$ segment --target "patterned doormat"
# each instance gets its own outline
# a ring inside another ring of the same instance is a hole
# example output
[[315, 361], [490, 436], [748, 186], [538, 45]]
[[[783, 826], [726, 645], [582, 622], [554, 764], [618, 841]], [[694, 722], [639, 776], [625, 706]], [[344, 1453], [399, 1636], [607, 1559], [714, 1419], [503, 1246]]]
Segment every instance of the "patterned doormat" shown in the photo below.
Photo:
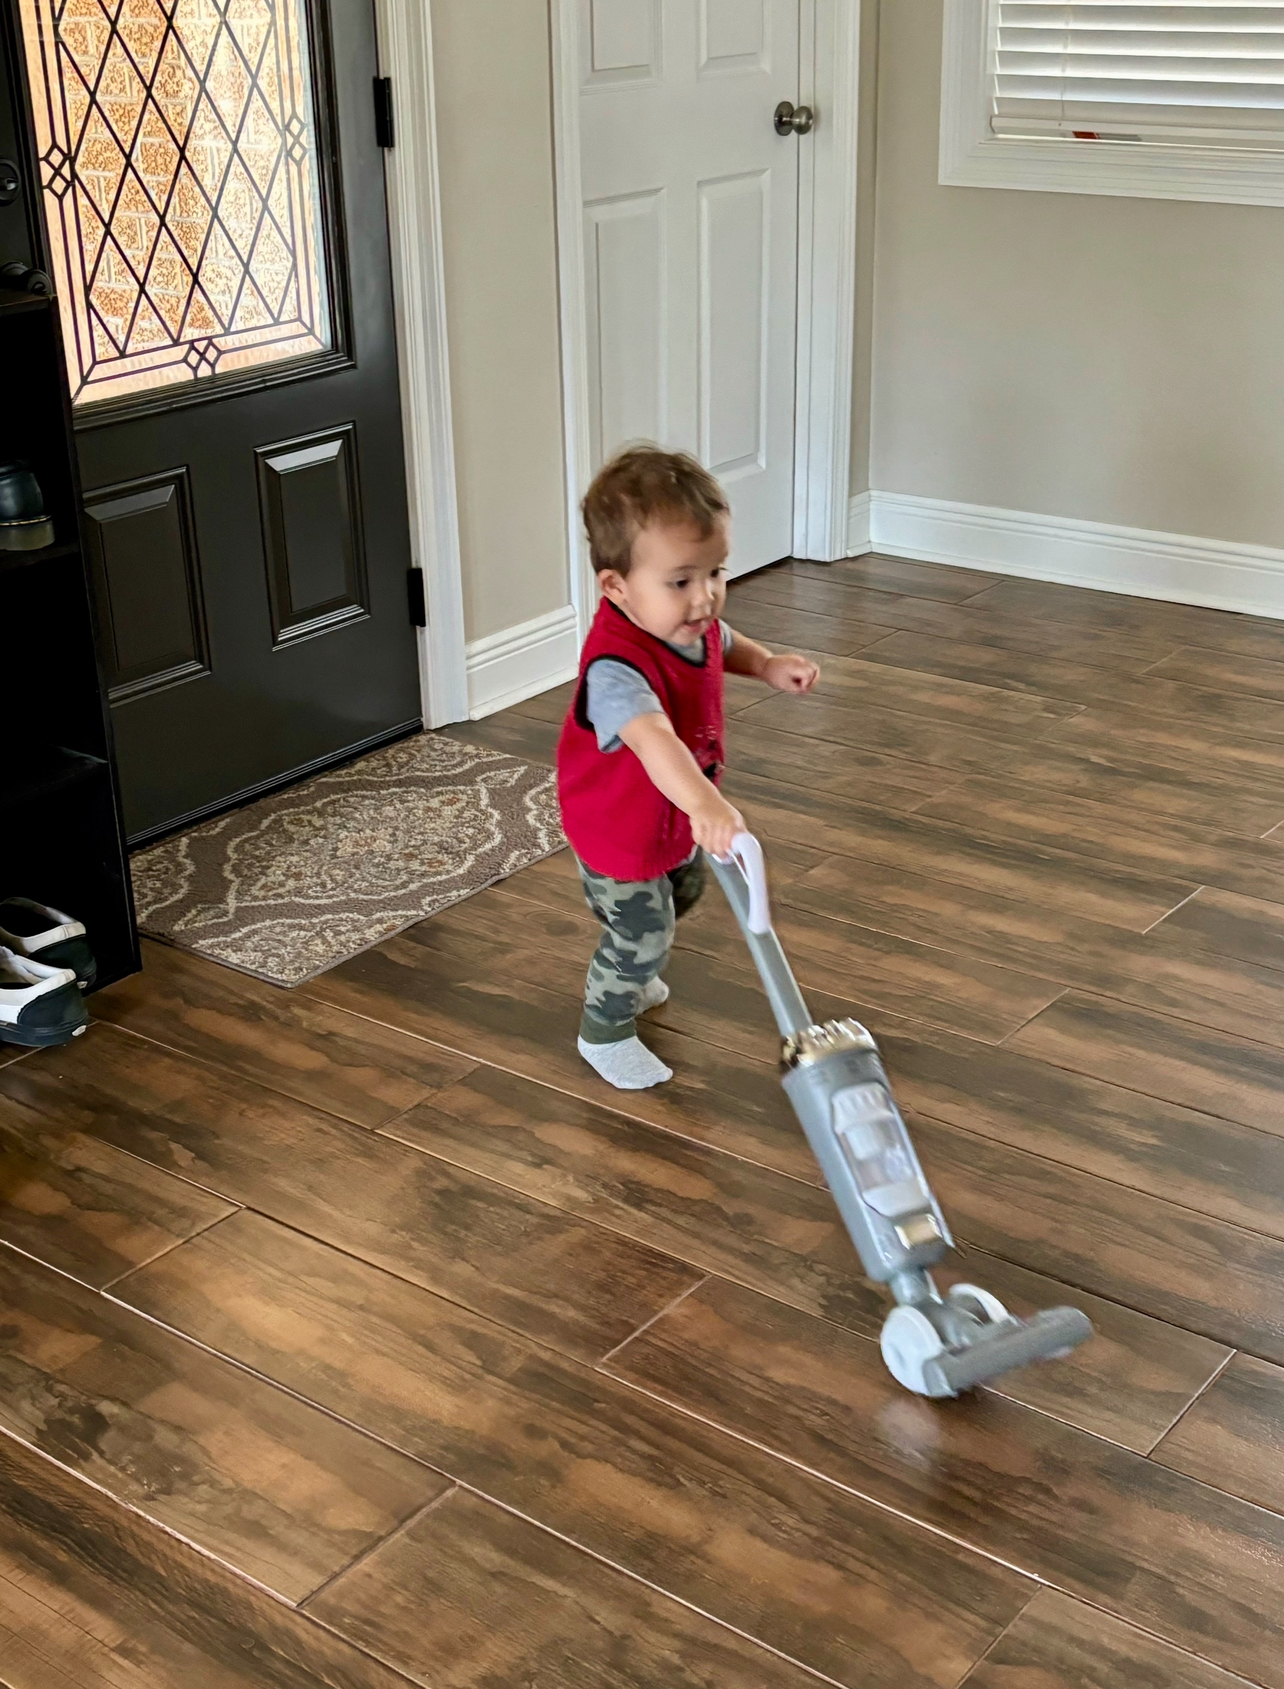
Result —
[[295, 986], [564, 846], [553, 772], [502, 753], [423, 733], [175, 836], [133, 857], [132, 870], [141, 931], [280, 986]]

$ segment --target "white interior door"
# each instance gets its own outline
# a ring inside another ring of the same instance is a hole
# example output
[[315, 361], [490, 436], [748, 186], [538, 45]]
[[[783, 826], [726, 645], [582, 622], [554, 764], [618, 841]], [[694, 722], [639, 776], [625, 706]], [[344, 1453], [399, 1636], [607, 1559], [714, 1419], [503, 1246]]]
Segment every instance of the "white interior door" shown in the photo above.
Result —
[[643, 437], [692, 451], [719, 478], [730, 496], [734, 523], [733, 575], [789, 555], [792, 533], [798, 186], [799, 137], [777, 135], [773, 119], [778, 102], [799, 98], [799, 0], [580, 0], [580, 107], [589, 381], [594, 468], [626, 441]]

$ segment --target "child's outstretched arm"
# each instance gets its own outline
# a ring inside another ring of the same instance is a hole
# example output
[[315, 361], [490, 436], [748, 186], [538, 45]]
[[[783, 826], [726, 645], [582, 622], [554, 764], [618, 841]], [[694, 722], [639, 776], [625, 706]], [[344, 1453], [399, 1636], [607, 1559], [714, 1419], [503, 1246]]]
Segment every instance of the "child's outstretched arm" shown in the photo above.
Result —
[[724, 667], [728, 672], [758, 678], [777, 690], [799, 693], [812, 691], [821, 671], [816, 663], [798, 653], [773, 654], [763, 646], [733, 630], [731, 644], [724, 656]]
[[743, 818], [701, 771], [689, 749], [679, 740], [666, 713], [654, 712], [636, 716], [620, 729], [620, 739], [639, 759], [652, 783], [676, 806], [690, 818], [695, 843], [712, 855], [727, 856], [734, 835], [745, 830]]

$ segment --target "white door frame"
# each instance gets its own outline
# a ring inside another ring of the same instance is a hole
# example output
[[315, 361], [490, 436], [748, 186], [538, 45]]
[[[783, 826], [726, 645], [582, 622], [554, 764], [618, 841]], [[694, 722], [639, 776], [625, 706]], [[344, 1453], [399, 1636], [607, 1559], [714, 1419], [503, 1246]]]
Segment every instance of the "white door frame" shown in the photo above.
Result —
[[430, 0], [375, 0], [380, 70], [393, 78], [395, 145], [384, 154], [413, 565], [423, 570], [427, 624], [418, 637], [424, 724], [430, 728], [466, 719], [469, 714], [462, 571], [449, 367]]
[[[793, 552], [801, 557], [828, 562], [847, 555], [855, 308], [858, 109], [860, 54], [860, 0], [800, 0], [800, 103], [815, 107], [818, 125], [800, 147], [798, 309], [796, 351]], [[572, 598], [583, 639], [596, 604], [596, 587], [580, 528], [579, 506], [591, 467], [588, 330], [579, 111], [580, 79], [580, 0], [551, 0], [554, 126], [568, 539]]]
[[[375, 0], [381, 73], [393, 77], [396, 143], [385, 155], [412, 557], [424, 576], [427, 623], [419, 638], [422, 708], [429, 728], [469, 717], [461, 548], [454, 458], [430, 0]], [[794, 552], [820, 561], [847, 555], [853, 372], [860, 0], [801, 0], [801, 102], [815, 106], [819, 123], [800, 153], [798, 320], [794, 469]], [[582, 639], [596, 605], [596, 587], [581, 538], [578, 510], [590, 463], [587, 336], [579, 136], [578, 0], [550, 0], [552, 43], [565, 464], [571, 597]]]

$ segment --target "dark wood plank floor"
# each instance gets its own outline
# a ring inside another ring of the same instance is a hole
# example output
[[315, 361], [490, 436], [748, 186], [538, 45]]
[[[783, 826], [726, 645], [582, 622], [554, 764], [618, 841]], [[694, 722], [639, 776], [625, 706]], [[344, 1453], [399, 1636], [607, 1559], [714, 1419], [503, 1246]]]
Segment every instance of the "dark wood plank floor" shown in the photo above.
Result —
[[[818, 653], [824, 679], [804, 701], [729, 686], [730, 790], [768, 846], [781, 932], [818, 1015], [856, 1014], [874, 1028], [964, 1250], [948, 1271], [990, 1284], [1017, 1312], [1068, 1299], [1091, 1313], [1099, 1336], [1072, 1358], [947, 1405], [917, 1401], [890, 1383], [875, 1347], [883, 1304], [860, 1270], [777, 1083], [775, 1038], [756, 978], [717, 889], [684, 925], [648, 1039], [676, 1070], [671, 1085], [627, 1096], [605, 1088], [573, 1049], [579, 991], [594, 933], [568, 856], [553, 857], [289, 994], [149, 943], [144, 974], [93, 998], [95, 1026], [70, 1048], [0, 1060], [0, 1683], [7, 1689], [805, 1689], [1138, 1689], [1284, 1685], [1284, 624], [877, 557], [770, 569], [733, 587], [730, 618], [748, 633]], [[562, 688], [451, 734], [549, 762], [567, 697]]]

